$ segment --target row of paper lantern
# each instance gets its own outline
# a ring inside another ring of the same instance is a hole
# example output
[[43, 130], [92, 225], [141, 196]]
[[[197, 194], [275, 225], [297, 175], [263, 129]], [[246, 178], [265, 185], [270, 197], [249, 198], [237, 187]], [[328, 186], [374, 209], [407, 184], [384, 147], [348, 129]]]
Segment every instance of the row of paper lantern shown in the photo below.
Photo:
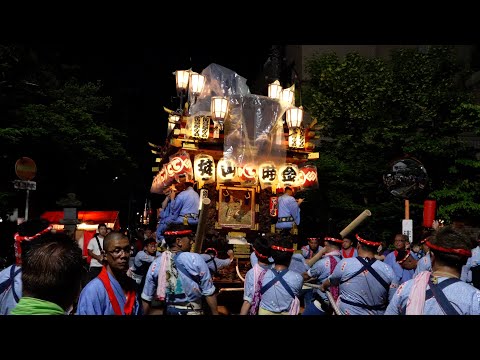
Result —
[[179, 175], [184, 174], [188, 180], [194, 180], [200, 183], [212, 183], [218, 180], [218, 183], [239, 182], [245, 185], [257, 185], [259, 182], [262, 189], [270, 187], [281, 188], [288, 186], [299, 188], [318, 188], [317, 168], [312, 165], [304, 165], [300, 167], [297, 164], [287, 163], [277, 166], [272, 162], [265, 162], [259, 165], [253, 163], [249, 163], [242, 165], [238, 165], [233, 159], [221, 158], [216, 164], [212, 156], [205, 154], [199, 154], [195, 156], [193, 166], [192, 165], [189, 154], [185, 151], [180, 152], [171, 156], [169, 163], [165, 164], [154, 179], [151, 191], [160, 193], [163, 189], [173, 183], [174, 180], [179, 181]]

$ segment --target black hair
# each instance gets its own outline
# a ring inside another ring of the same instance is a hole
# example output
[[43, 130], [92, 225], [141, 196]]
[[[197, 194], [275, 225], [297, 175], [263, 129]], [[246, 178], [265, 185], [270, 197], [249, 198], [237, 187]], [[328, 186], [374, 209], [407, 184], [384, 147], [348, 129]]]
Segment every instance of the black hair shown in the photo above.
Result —
[[[169, 248], [173, 245], [175, 244], [177, 238], [187, 236], [193, 238], [194, 236], [194, 227], [190, 226], [191, 225], [177, 224], [173, 224], [173, 223], [169, 225], [168, 226], [163, 235], [166, 243]], [[167, 235], [166, 233], [170, 231], [182, 231], [184, 230], [192, 230], [192, 233], [184, 235]]]
[[406, 256], [408, 252], [407, 250], [401, 249], [403, 250], [399, 250], [397, 251], [396, 260], [397, 262], [402, 260], [405, 259]]
[[149, 238], [145, 239], [143, 243], [144, 247], [150, 244], [151, 243], [155, 243], [156, 245], [156, 239], [152, 238]]
[[[273, 234], [265, 234], [263, 237], [262, 234], [258, 234], [255, 238], [252, 245], [255, 250], [260, 254], [267, 258], [268, 259], [271, 255], [271, 249], [270, 247], [272, 242]], [[263, 259], [262, 262], [268, 262], [268, 260]], [[258, 254], [257, 257], [258, 259]]]
[[[379, 242], [376, 238], [376, 234], [372, 232], [364, 231], [365, 232], [358, 233], [358, 236], [363, 239], [368, 241], [375, 242]], [[358, 241], [358, 243], [363, 250], [368, 251], [375, 253], [377, 252], [378, 246], [379, 245], [369, 245], [362, 242], [363, 241]]]
[[54, 303], [66, 310], [74, 303], [80, 291], [82, 276], [83, 265], [82, 252], [75, 240], [63, 233], [49, 233], [43, 235], [43, 241], [39, 243], [34, 243], [28, 251], [25, 257], [29, 260], [22, 263], [22, 276], [23, 296], [28, 296]]
[[[272, 241], [271, 246], [277, 246], [289, 249], [293, 248], [293, 239], [291, 233], [279, 233], [281, 234], [276, 234], [272, 237]], [[293, 253], [294, 252], [277, 250], [271, 248], [271, 256], [276, 264], [280, 265], [289, 266]]]
[[[36, 218], [24, 222], [18, 226], [18, 232], [20, 236], [33, 236], [45, 229], [50, 225], [49, 221], [45, 219], [41, 218]], [[45, 242], [45, 236], [48, 232], [31, 240], [25, 240], [20, 243], [21, 248], [21, 252], [22, 264], [25, 260], [26, 254], [33, 245], [38, 244]]]
[[[458, 249], [471, 250], [474, 244], [464, 230], [455, 227], [451, 225], [440, 228], [428, 241], [433, 245], [448, 249]], [[430, 252], [434, 253], [435, 258], [442, 264], [456, 268], [460, 271], [462, 266], [466, 264], [468, 257], [458, 254], [443, 252], [430, 248]]]

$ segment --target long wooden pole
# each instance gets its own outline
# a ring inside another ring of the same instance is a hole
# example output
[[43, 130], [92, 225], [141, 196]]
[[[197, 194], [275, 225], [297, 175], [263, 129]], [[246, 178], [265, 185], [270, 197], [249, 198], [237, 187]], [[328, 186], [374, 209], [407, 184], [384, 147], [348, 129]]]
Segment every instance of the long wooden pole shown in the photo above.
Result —
[[347, 235], [362, 222], [368, 217], [371, 216], [371, 212], [367, 209], [366, 209], [356, 218], [339, 233], [342, 237], [342, 238], [346, 236]]
[[201, 206], [199, 214], [199, 220], [196, 233], [195, 240], [194, 252], [201, 253], [206, 227], [206, 222], [208, 214], [208, 210], [212, 200], [206, 197], [202, 198], [200, 204]]

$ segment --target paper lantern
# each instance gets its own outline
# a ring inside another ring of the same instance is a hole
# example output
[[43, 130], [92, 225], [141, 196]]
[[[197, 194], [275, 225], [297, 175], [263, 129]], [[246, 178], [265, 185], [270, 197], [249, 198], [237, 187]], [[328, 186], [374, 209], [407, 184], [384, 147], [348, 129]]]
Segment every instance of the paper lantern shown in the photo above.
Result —
[[210, 117], [208, 116], [194, 116], [192, 121], [191, 119], [191, 127], [190, 131], [193, 138], [208, 139], [210, 131]]
[[276, 167], [274, 163], [270, 162], [266, 162], [261, 164], [260, 164], [258, 168], [258, 176], [260, 184], [262, 188], [266, 188], [277, 184], [278, 178], [278, 172]]
[[304, 165], [304, 166], [300, 168], [299, 178], [300, 186], [307, 189], [313, 189], [318, 188], [318, 183], [317, 170], [316, 166], [312, 165]]
[[278, 197], [276, 196], [272, 196], [271, 198], [270, 196], [269, 213], [271, 217], [275, 217], [278, 216]]
[[305, 129], [302, 127], [295, 127], [297, 128], [290, 129], [289, 132], [289, 147], [291, 148], [304, 149], [305, 147]]
[[213, 157], [209, 155], [205, 154], [197, 154], [194, 159], [194, 173], [196, 181], [203, 181], [204, 183], [208, 183], [215, 182], [215, 163]]
[[192, 164], [190, 159], [190, 155], [185, 151], [180, 151], [170, 157], [170, 161], [167, 165], [167, 173], [169, 178], [172, 178], [179, 182], [179, 174], [185, 174], [187, 180], [193, 180], [193, 171]]
[[436, 210], [436, 200], [426, 200], [424, 201], [423, 220], [423, 227], [430, 228], [432, 228], [433, 222], [435, 218]]
[[256, 183], [257, 179], [257, 168], [255, 164], [251, 163], [248, 163], [243, 166], [237, 168], [238, 178], [239, 176], [240, 181], [249, 183], [250, 184]]
[[227, 182], [230, 181], [234, 181], [234, 180], [236, 176], [236, 170], [237, 166], [234, 160], [230, 159], [222, 158], [218, 161], [217, 168], [217, 179], [219, 183]]
[[299, 169], [297, 165], [291, 163], [287, 163], [281, 166], [280, 166], [278, 174], [279, 187], [291, 186], [295, 187], [299, 185], [298, 184]]

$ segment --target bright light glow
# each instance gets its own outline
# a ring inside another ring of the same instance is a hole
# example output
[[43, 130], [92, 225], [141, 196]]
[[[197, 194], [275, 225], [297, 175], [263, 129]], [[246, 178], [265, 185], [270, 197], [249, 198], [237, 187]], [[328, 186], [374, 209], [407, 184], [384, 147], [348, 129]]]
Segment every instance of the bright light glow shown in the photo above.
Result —
[[302, 107], [298, 108], [295, 107], [288, 109], [286, 113], [286, 119], [287, 125], [289, 129], [292, 129], [300, 127], [303, 120], [303, 109]]
[[211, 111], [214, 121], [222, 122], [225, 118], [227, 113], [228, 107], [228, 102], [227, 98], [218, 96], [213, 96], [211, 99]]
[[279, 99], [281, 99], [280, 98], [282, 91], [282, 86], [281, 86], [279, 81], [277, 80], [268, 85], [268, 95], [270, 98]]
[[294, 97], [295, 90], [295, 86], [293, 85], [289, 88], [284, 89], [281, 91], [280, 100], [281, 100], [290, 104], [293, 105], [295, 104], [295, 95]]
[[176, 80], [176, 87], [178, 91], [185, 91], [188, 87], [189, 80], [190, 70], [178, 70], [175, 72]]
[[190, 76], [190, 90], [192, 94], [193, 95], [197, 95], [201, 93], [204, 87], [205, 83], [205, 76], [192, 72]]

